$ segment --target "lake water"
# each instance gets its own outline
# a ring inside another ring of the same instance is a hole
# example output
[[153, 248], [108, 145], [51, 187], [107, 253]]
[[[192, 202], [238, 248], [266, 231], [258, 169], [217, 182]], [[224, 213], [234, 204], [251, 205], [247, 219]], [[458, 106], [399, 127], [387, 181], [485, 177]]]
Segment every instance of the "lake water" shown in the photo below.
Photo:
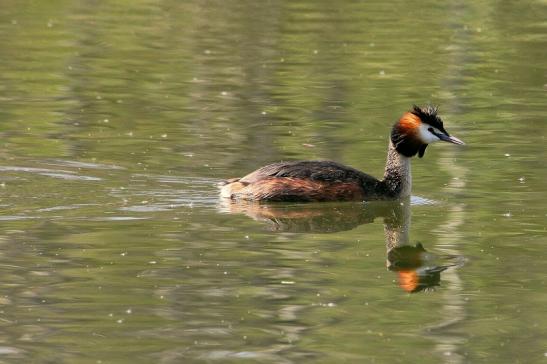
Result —
[[[0, 9], [0, 308], [0, 363], [547, 363], [546, 222], [547, 182], [547, 3], [543, 0], [510, 2], [488, 1], [422, 2], [384, 1], [131, 1], [4, 1]], [[424, 158], [413, 160], [413, 198], [401, 203], [298, 204], [263, 206], [225, 203], [219, 200], [216, 184], [223, 179], [243, 175], [262, 165], [280, 160], [333, 159], [378, 176], [382, 176], [389, 130], [394, 121], [414, 104], [438, 104], [447, 130], [466, 142], [467, 146], [430, 145]]]

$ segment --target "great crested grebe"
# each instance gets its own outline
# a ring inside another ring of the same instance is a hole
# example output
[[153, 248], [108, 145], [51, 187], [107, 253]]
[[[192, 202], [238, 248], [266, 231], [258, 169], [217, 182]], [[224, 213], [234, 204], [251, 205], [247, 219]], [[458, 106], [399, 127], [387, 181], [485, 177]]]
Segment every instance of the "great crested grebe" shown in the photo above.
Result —
[[415, 105], [412, 110], [405, 112], [392, 129], [389, 144], [384, 176], [381, 180], [350, 167], [331, 161], [303, 161], [281, 162], [264, 166], [245, 176], [224, 181], [221, 188], [221, 197], [254, 201], [289, 201], [293, 202], [336, 201], [390, 200], [411, 196], [411, 177], [410, 158], [417, 154], [420, 158], [424, 155], [427, 145], [439, 141], [444, 141], [455, 144], [464, 145], [461, 140], [448, 134], [441, 119], [437, 114], [437, 108], [432, 106], [419, 107]]

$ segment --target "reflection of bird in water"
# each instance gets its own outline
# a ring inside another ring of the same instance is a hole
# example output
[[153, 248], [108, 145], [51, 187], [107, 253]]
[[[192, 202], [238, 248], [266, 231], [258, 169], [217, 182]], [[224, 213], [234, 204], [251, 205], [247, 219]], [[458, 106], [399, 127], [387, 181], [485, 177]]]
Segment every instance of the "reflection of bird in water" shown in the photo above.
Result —
[[[397, 272], [399, 285], [402, 289], [410, 293], [433, 290], [436, 287], [440, 285], [441, 272], [451, 267], [458, 267], [463, 265], [463, 258], [458, 256], [441, 257], [426, 251], [421, 243], [417, 243], [415, 246], [407, 245], [396, 247], [388, 251], [387, 258], [387, 265], [389, 270]], [[457, 260], [453, 263], [448, 262]]]
[[423, 108], [415, 106], [412, 110], [405, 113], [392, 128], [384, 176], [381, 180], [347, 166], [332, 161], [304, 161], [275, 163], [263, 167], [243, 177], [225, 181], [221, 189], [221, 197], [238, 200], [308, 202], [315, 201], [352, 201], [397, 199], [410, 196], [411, 186], [410, 158], [417, 154], [422, 158], [428, 145], [435, 142], [444, 141], [455, 144], [464, 144], [461, 140], [448, 134], [444, 128], [442, 120], [438, 117], [436, 108], [428, 106]]
[[417, 292], [430, 290], [440, 285], [441, 273], [451, 267], [463, 266], [464, 260], [461, 256], [438, 256], [426, 251], [421, 243], [411, 246], [408, 239], [410, 224], [410, 201], [380, 201], [363, 204], [350, 202], [321, 204], [263, 204], [241, 201], [221, 200], [220, 211], [234, 213], [242, 213], [258, 221], [264, 221], [274, 231], [329, 233], [348, 230], [352, 229], [360, 225], [373, 222], [377, 218], [383, 219], [387, 253], [387, 266], [390, 271], [397, 272], [400, 287], [407, 292]]
[[258, 221], [265, 221], [271, 230], [276, 231], [329, 233], [350, 230], [364, 224], [373, 222], [377, 218], [381, 217], [385, 219], [397, 219], [396, 213], [400, 213], [400, 202], [377, 202], [365, 204], [349, 202], [320, 204], [258, 204], [253, 202], [221, 200], [221, 211], [233, 213], [242, 213]]

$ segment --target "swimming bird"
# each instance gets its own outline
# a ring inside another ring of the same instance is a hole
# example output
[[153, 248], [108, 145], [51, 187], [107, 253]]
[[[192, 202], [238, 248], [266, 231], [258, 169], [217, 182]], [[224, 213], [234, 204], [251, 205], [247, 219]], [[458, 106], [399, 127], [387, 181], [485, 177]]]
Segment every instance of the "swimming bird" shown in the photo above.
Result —
[[416, 155], [422, 158], [428, 145], [440, 141], [461, 145], [466, 143], [446, 132], [441, 118], [437, 114], [437, 108], [432, 106], [419, 107], [414, 105], [412, 109], [404, 113], [398, 121], [393, 125], [390, 136], [385, 169], [383, 178], [379, 179], [355, 169], [336, 162], [319, 160], [278, 162], [264, 166], [241, 178], [232, 178], [221, 183], [221, 197], [237, 200], [264, 201], [288, 201], [292, 202], [392, 200], [408, 197], [411, 192], [411, 158]]

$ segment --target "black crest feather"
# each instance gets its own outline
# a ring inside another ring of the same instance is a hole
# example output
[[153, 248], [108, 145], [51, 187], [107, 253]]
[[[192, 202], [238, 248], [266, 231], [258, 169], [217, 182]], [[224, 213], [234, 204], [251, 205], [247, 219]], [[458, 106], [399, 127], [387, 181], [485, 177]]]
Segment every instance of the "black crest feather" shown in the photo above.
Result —
[[423, 107], [420, 107], [416, 105], [413, 105], [413, 109], [410, 112], [420, 118], [422, 122], [426, 123], [439, 130], [447, 135], [449, 135], [444, 128], [443, 122], [439, 116], [437, 115], [438, 109], [436, 106], [431, 105], [427, 105]]

